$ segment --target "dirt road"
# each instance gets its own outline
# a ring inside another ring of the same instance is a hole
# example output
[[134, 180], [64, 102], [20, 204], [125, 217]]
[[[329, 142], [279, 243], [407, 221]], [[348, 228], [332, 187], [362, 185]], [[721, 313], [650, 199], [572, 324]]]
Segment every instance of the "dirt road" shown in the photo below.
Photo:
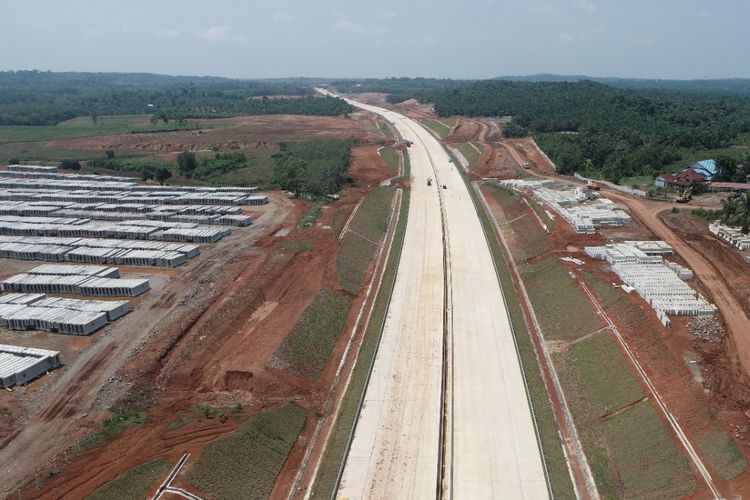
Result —
[[[438, 141], [415, 121], [393, 112], [352, 102], [391, 121], [403, 136], [414, 143], [409, 152], [412, 168], [412, 197], [403, 254], [381, 346], [339, 490], [339, 498], [434, 498], [441, 482], [446, 494], [458, 498], [545, 498], [549, 494], [505, 303], [493, 267], [492, 258], [475, 208], [463, 179]], [[439, 410], [443, 347], [448, 351], [444, 403], [447, 416], [440, 440]], [[441, 441], [446, 447], [444, 472], [440, 478], [439, 461]], [[427, 177], [433, 177], [432, 186], [427, 186]]]

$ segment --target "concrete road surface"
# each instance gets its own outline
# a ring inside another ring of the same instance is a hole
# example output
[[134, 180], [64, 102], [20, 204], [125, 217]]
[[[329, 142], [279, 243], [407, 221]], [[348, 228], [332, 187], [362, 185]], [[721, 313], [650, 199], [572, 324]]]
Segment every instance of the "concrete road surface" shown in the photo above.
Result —
[[[395, 125], [402, 137], [414, 142], [408, 150], [411, 163], [411, 200], [403, 252], [379, 350], [338, 492], [339, 499], [390, 498], [434, 498], [440, 495], [441, 480], [447, 485], [446, 497], [459, 499], [520, 498], [537, 499], [549, 497], [542, 461], [504, 301], [493, 266], [491, 255], [476, 211], [460, 173], [438, 141], [418, 123], [395, 112], [350, 101], [353, 105], [381, 115]], [[448, 451], [444, 475], [439, 471], [443, 363], [443, 349], [449, 353], [446, 409], [449, 416], [443, 434]], [[444, 324], [444, 310], [448, 310], [448, 324]], [[435, 179], [428, 188], [427, 177]]]

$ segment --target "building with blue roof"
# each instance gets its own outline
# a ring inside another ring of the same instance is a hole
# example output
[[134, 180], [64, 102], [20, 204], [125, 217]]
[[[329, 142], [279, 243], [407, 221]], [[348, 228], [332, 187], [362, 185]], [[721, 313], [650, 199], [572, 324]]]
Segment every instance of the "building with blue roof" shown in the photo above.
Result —
[[694, 163], [685, 168], [684, 170], [691, 169], [703, 175], [707, 179], [705, 180], [711, 181], [716, 172], [716, 164], [715, 160], [711, 159], [706, 159]]

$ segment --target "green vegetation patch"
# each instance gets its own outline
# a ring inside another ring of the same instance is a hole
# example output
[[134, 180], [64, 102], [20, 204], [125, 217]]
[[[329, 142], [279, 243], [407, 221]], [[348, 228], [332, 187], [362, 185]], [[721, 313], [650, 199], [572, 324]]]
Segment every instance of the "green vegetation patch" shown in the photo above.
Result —
[[282, 246], [282, 251], [288, 253], [292, 253], [294, 254], [309, 251], [312, 249], [312, 245], [309, 241], [305, 240], [297, 239], [290, 239], [286, 240]]
[[398, 174], [399, 164], [399, 158], [401, 155], [401, 153], [389, 146], [383, 146], [379, 151], [380, 155], [394, 174]]
[[87, 498], [87, 500], [141, 500], [148, 497], [151, 490], [159, 480], [169, 472], [171, 465], [164, 460], [160, 459], [142, 464], [136, 467], [132, 468], [121, 474], [116, 478], [98, 489]]
[[317, 201], [310, 204], [310, 205], [301, 219], [298, 225], [301, 227], [310, 227], [315, 224], [323, 209], [323, 204], [321, 201]]
[[358, 210], [349, 227], [349, 231], [344, 237], [336, 257], [336, 269], [339, 282], [346, 291], [355, 295], [358, 294], [363, 283], [369, 263], [377, 249], [377, 244], [386, 232], [391, 210], [391, 205], [395, 190], [391, 188], [379, 188], [372, 190]]
[[296, 194], [305, 193], [314, 197], [321, 197], [339, 191], [343, 184], [351, 180], [345, 173], [349, 165], [351, 147], [355, 140], [323, 139], [316, 139], [308, 141], [293, 143], [279, 143], [279, 152], [272, 155], [273, 163], [273, 183]]
[[608, 308], [624, 297], [624, 291], [619, 287], [612, 286], [612, 284], [595, 274], [584, 270], [581, 274], [582, 274], [586, 281], [593, 290], [603, 308], [606, 309]]
[[528, 214], [526, 205], [523, 201], [522, 196], [509, 189], [505, 188], [493, 183], [486, 183], [481, 186], [488, 191], [502, 208], [505, 219], [499, 222], [504, 224], [503, 230], [512, 235], [511, 250], [516, 261], [521, 262], [534, 258], [550, 250], [550, 246], [547, 235], [537, 221], [533, 219], [533, 215]]
[[696, 480], [692, 473], [688, 459], [681, 454], [652, 405], [647, 401], [642, 401], [622, 413], [615, 415], [601, 423], [600, 451], [596, 453], [598, 461], [602, 458], [599, 453], [606, 454], [611, 462], [607, 480], [600, 482], [601, 475], [597, 475], [597, 481], [604, 496], [619, 498], [679, 498], [689, 494], [696, 487]]
[[101, 431], [94, 434], [78, 443], [78, 447], [84, 449], [99, 444], [108, 440], [127, 429], [140, 426], [147, 422], [148, 418], [146, 409], [153, 396], [151, 390], [135, 389], [125, 398], [116, 404], [111, 410], [113, 415], [101, 424]]
[[604, 332], [572, 346], [565, 352], [556, 355], [561, 361], [559, 370], [561, 374], [565, 374], [565, 385], [569, 401], [576, 403], [582, 418], [587, 419], [596, 418], [615, 411], [644, 397], [644, 393], [639, 383], [628, 367], [614, 341], [608, 333]]
[[450, 134], [452, 129], [455, 124], [456, 119], [454, 117], [450, 117], [439, 120], [428, 120], [423, 123], [426, 125], [438, 135], [442, 140]]
[[716, 472], [720, 480], [725, 481], [731, 480], [743, 473], [747, 468], [747, 463], [745, 458], [729, 435], [723, 430], [717, 427], [713, 430], [697, 437], [696, 445], [709, 464]]
[[395, 280], [403, 244], [408, 216], [409, 204], [409, 190], [405, 189], [402, 196], [400, 214], [393, 239], [392, 248], [383, 275], [383, 279], [368, 323], [347, 390], [342, 399], [337, 420], [329, 438], [326, 450], [321, 460], [316, 478], [312, 486], [311, 498], [315, 500], [329, 499], [334, 491], [336, 478], [347, 449], [349, 434], [356, 420], [360, 399], [366, 388], [368, 376], [371, 371], [390, 301], [390, 296]]
[[566, 340], [571, 340], [594, 331], [605, 326], [604, 321], [597, 316], [590, 301], [555, 255], [534, 264], [522, 264], [519, 268], [541, 327], [547, 339]]
[[348, 292], [354, 295], [358, 294], [364, 280], [369, 263], [377, 249], [376, 245], [353, 233], [349, 232], [343, 239], [336, 256], [336, 269], [337, 277], [342, 288]]
[[393, 131], [389, 125], [381, 122], [382, 121], [376, 121], [377, 126], [380, 131], [387, 139], [391, 139], [391, 140], [395, 139], [395, 136]]
[[650, 402], [644, 398], [644, 393], [637, 379], [631, 372], [610, 334], [600, 334], [570, 347], [568, 351], [555, 355], [555, 363], [600, 492], [606, 498], [672, 498], [681, 496], [691, 491], [695, 485], [688, 460], [682, 455]]
[[462, 143], [457, 146], [457, 148], [464, 157], [465, 157], [468, 162], [468, 168], [471, 169], [476, 163], [479, 159], [481, 155], [481, 146], [478, 151], [471, 143]]
[[287, 370], [296, 375], [314, 380], [318, 378], [327, 364], [334, 346], [340, 335], [345, 324], [349, 309], [349, 300], [345, 297], [327, 289], [323, 289], [316, 296], [312, 302], [301, 315], [290, 332], [274, 354], [271, 363], [274, 367]]
[[217, 499], [267, 499], [273, 488], [277, 477], [305, 422], [306, 415], [303, 410], [292, 404], [286, 404], [275, 409], [258, 414], [250, 418], [239, 428], [230, 435], [210, 442], [204, 449], [200, 457], [184, 477], [186, 481]]

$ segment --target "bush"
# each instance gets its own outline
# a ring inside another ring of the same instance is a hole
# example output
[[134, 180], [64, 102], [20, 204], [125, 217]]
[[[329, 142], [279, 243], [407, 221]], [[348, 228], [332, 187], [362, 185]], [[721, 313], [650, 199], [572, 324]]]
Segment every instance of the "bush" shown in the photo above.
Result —
[[69, 170], [76, 170], [76, 171], [81, 169], [81, 165], [79, 161], [75, 160], [66, 159], [61, 162], [61, 163], [59, 168]]
[[182, 175], [187, 178], [191, 178], [193, 174], [197, 167], [197, 162], [195, 153], [191, 152], [182, 152], [177, 155], [178, 172]]

